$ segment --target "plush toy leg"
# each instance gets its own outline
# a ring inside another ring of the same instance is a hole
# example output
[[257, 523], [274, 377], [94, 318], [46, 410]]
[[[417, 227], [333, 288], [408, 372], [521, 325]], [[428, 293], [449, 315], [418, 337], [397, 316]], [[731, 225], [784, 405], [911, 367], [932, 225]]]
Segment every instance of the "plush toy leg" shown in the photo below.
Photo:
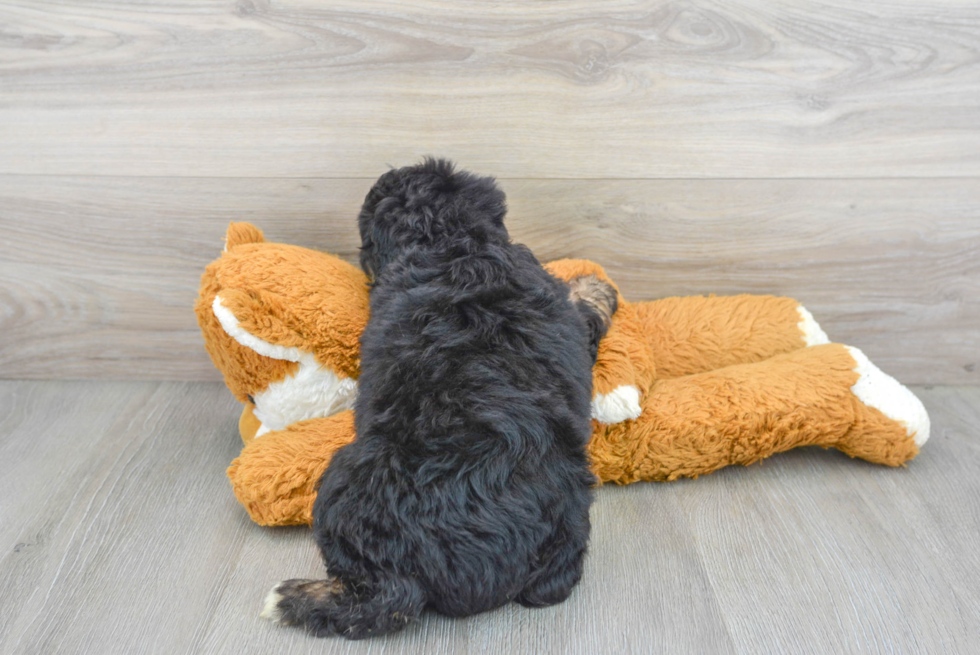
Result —
[[597, 425], [590, 446], [594, 469], [601, 480], [624, 484], [642, 480], [664, 481], [702, 475], [732, 464], [749, 464], [779, 452], [806, 445], [838, 448], [851, 456], [895, 467], [914, 457], [928, 436], [928, 417], [920, 402], [910, 391], [872, 365], [859, 351], [837, 344], [829, 344], [782, 354], [760, 363], [737, 365], [706, 373], [657, 381], [643, 400], [643, 413], [638, 420], [607, 426]]
[[[873, 408], [878, 411], [857, 413], [855, 423], [844, 437], [835, 447], [851, 456], [874, 462], [886, 457], [892, 460], [880, 462], [893, 465], [902, 463], [900, 449], [881, 451], [881, 442], [885, 429], [890, 427], [893, 419], [906, 428], [906, 433], [913, 441], [917, 450], [925, 444], [930, 435], [930, 421], [927, 411], [919, 399], [906, 387], [879, 369], [857, 348], [844, 346], [856, 363], [855, 371], [859, 374], [859, 379], [851, 388], [853, 394], [866, 406]], [[902, 445], [906, 441], [899, 438], [895, 442]]]
[[710, 371], [730, 365], [758, 362], [805, 347], [828, 343], [828, 338], [808, 310], [792, 298], [769, 296], [740, 295], [721, 297], [676, 297], [634, 304], [645, 336], [652, 349], [658, 379], [677, 377]]
[[259, 431], [262, 427], [262, 422], [254, 415], [254, 407], [250, 404], [245, 404], [239, 419], [239, 433], [243, 441], [243, 445], [247, 445], [255, 439]]
[[355, 434], [353, 412], [348, 410], [329, 417], [313, 419], [293, 424], [283, 430], [270, 432], [250, 442], [226, 470], [236, 497], [256, 523], [266, 526], [310, 524], [312, 519], [312, 508], [320, 478], [336, 451], [354, 440]]

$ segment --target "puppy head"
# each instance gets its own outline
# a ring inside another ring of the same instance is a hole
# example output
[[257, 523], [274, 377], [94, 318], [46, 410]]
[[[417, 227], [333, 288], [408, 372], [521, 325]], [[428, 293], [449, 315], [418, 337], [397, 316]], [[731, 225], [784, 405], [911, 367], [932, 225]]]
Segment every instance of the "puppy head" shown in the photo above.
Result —
[[392, 170], [381, 176], [368, 193], [359, 216], [359, 224], [362, 241], [360, 260], [362, 268], [372, 279], [377, 279], [386, 266], [401, 253], [412, 248], [422, 248], [440, 245], [463, 247], [468, 243], [482, 244], [491, 241], [507, 241], [508, 237], [503, 221], [506, 211], [506, 197], [491, 177], [480, 177], [464, 171], [455, 171], [453, 163], [444, 159], [426, 158], [421, 164]]

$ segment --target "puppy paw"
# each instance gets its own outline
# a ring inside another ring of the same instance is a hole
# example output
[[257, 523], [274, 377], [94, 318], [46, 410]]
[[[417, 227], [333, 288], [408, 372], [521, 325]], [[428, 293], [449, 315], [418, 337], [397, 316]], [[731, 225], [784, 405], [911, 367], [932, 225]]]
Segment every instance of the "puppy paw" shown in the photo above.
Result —
[[607, 332], [611, 324], [613, 315], [618, 307], [618, 299], [616, 290], [612, 285], [599, 279], [596, 275], [584, 275], [569, 280], [569, 298], [584, 321], [587, 329], [589, 349], [593, 365], [596, 361], [600, 342]]

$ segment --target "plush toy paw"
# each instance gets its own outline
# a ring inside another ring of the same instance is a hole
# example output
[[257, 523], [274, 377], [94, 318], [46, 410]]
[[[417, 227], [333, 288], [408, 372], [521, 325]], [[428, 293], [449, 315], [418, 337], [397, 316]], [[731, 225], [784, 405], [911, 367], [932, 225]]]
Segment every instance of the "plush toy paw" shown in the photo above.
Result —
[[634, 385], [623, 385], [617, 387], [607, 394], [595, 393], [592, 402], [592, 417], [603, 424], [613, 424], [628, 420], [635, 420], [641, 415], [642, 409], [640, 402], [640, 390]]
[[826, 344], [830, 343], [829, 338], [810, 312], [802, 305], [798, 305], [796, 309], [800, 317], [800, 320], [797, 325], [803, 336], [804, 342], [807, 347]]
[[889, 418], [904, 426], [908, 436], [912, 437], [917, 447], [921, 448], [930, 437], [930, 419], [922, 402], [906, 387], [874, 365], [857, 347], [845, 346], [857, 364], [855, 371], [860, 377], [850, 390], [866, 405], [876, 409]]

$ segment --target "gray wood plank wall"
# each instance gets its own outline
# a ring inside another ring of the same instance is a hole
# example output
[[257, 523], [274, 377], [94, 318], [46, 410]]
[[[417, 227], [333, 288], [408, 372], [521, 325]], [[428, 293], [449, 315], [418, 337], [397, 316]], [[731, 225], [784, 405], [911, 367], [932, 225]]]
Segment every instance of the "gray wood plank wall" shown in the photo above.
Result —
[[5, 42], [4, 101], [0, 114], [4, 173], [235, 176], [371, 177], [382, 162], [399, 163], [431, 150], [457, 157], [475, 168], [515, 177], [775, 177], [958, 176], [980, 174], [980, 133], [977, 129], [980, 6], [970, 0], [773, 2], [768, 0], [674, 2], [622, 0], [496, 3], [444, 0], [404, 3], [391, 0], [183, 1], [37, 3], [23, 0], [4, 3]]
[[588, 256], [606, 265], [632, 299], [681, 294], [752, 292], [793, 295], [809, 306], [834, 339], [860, 346], [886, 371], [909, 383], [978, 383], [980, 347], [980, 4], [953, 0], [906, 2], [634, 2], [485, 3], [431, 0], [415, 3], [375, 2], [155, 0], [148, 2], [0, 2], [0, 378], [215, 379], [190, 312], [200, 271], [218, 253], [228, 220], [252, 220], [273, 238], [354, 256], [356, 208], [375, 175], [429, 153], [452, 156], [471, 169], [498, 176], [511, 199], [511, 232], [545, 258]]

